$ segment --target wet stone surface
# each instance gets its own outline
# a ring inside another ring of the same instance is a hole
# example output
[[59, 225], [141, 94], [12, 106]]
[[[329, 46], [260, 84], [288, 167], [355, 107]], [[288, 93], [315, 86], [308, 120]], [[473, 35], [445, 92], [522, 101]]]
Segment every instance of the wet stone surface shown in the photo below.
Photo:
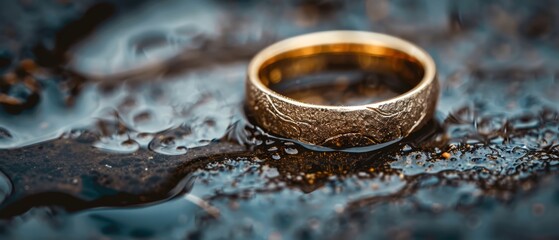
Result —
[[[411, 1], [238, 1], [110, 1], [105, 3], [64, 1], [44, 3], [24, 1], [2, 2], [0, 9], [0, 219], [1, 238], [33, 238], [39, 234], [47, 239], [139, 238], [144, 239], [363, 239], [380, 238], [399, 239], [422, 238], [449, 239], [556, 239], [559, 233], [555, 225], [559, 209], [559, 71], [558, 67], [559, 45], [559, 9], [555, 1]], [[297, 143], [267, 135], [251, 124], [243, 110], [245, 70], [249, 60], [259, 49], [277, 40], [303, 33], [331, 29], [355, 29], [381, 32], [403, 37], [427, 49], [437, 63], [442, 92], [434, 121], [412, 136], [383, 149], [367, 152], [315, 151]]]

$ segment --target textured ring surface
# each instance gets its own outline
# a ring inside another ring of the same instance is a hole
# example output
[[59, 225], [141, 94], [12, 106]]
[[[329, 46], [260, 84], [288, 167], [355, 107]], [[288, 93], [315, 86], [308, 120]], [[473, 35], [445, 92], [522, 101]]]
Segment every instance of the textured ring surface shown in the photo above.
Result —
[[[407, 41], [387, 35], [369, 32], [351, 31], [330, 31], [307, 34], [287, 39], [274, 44], [259, 52], [249, 64], [246, 85], [246, 109], [258, 125], [272, 134], [294, 139], [305, 143], [335, 148], [364, 146], [385, 143], [405, 137], [425, 125], [433, 117], [439, 93], [439, 85], [437, 80], [435, 63], [426, 51]], [[411, 88], [397, 97], [364, 105], [350, 106], [341, 106], [319, 105], [297, 101], [272, 90], [270, 86], [290, 77], [323, 71], [334, 66], [348, 66], [348, 64], [363, 69], [394, 72], [411, 84]]]

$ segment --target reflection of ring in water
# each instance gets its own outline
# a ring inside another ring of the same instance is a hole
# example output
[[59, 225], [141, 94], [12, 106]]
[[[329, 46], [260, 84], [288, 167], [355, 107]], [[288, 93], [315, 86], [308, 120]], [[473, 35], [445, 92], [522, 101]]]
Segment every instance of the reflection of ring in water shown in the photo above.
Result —
[[[432, 139], [441, 134], [441, 129], [439, 124], [434, 121], [430, 121], [421, 129], [393, 144], [378, 148], [368, 151], [358, 151], [355, 149], [363, 149], [367, 147], [339, 150], [335, 150], [317, 146], [305, 144], [295, 141], [264, 134], [257, 136], [256, 140], [259, 144], [254, 149], [258, 157], [265, 160], [266, 165], [277, 169], [281, 181], [286, 183], [293, 187], [298, 188], [307, 193], [315, 191], [331, 180], [331, 177], [342, 178], [348, 177], [354, 175], [366, 174], [370, 176], [376, 176], [377, 174], [390, 175], [399, 175], [399, 170], [394, 169], [389, 165], [394, 159], [394, 155], [401, 150], [404, 145], [408, 145], [421, 147], [421, 143], [430, 142], [428, 139]], [[315, 151], [318, 147], [321, 151]]]
[[344, 31], [333, 31], [310, 34], [296, 37], [279, 42], [265, 49], [255, 56], [249, 65], [247, 85], [247, 110], [259, 126], [275, 135], [291, 138], [308, 144], [335, 148], [360, 147], [381, 144], [389, 144], [412, 133], [420, 128], [430, 120], [435, 110], [439, 89], [434, 61], [426, 52], [413, 44], [391, 36], [366, 32]]

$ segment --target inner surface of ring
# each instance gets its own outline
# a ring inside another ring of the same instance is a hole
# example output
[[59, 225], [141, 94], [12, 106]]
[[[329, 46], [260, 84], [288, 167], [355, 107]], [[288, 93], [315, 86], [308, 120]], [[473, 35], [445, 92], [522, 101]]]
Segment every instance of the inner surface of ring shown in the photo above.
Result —
[[381, 46], [345, 43], [347, 44], [338, 44], [320, 45], [291, 50], [275, 56], [264, 62], [259, 69], [259, 79], [266, 86], [272, 90], [290, 98], [303, 102], [320, 105], [362, 105], [389, 99], [409, 91], [420, 82], [424, 74], [424, 69], [421, 63], [415, 58], [401, 51]]

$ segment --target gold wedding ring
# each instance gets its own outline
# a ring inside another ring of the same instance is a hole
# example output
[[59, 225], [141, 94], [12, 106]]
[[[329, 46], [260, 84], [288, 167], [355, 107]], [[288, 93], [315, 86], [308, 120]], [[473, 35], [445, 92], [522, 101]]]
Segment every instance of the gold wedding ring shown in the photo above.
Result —
[[[335, 148], [358, 147], [387, 143], [403, 138], [425, 125], [433, 117], [439, 93], [439, 86], [436, 75], [436, 67], [434, 61], [426, 51], [407, 41], [387, 35], [369, 32], [353, 31], [326, 31], [298, 36], [275, 43], [258, 53], [249, 64], [246, 88], [246, 110], [258, 125], [272, 134], [297, 140], [309, 144]], [[410, 86], [409, 90], [393, 98], [363, 105], [347, 106], [318, 105], [295, 100], [272, 90], [274, 85], [299, 77], [324, 71], [351, 69], [389, 73]]]

